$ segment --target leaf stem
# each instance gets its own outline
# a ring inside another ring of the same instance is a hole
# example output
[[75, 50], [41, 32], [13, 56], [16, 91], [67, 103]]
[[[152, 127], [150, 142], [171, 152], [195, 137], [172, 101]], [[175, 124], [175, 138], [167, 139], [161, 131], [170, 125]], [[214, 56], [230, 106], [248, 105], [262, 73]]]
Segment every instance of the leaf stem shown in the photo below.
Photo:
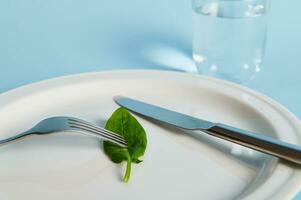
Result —
[[126, 170], [123, 180], [123, 181], [127, 183], [129, 181], [131, 170], [131, 160], [130, 156], [128, 156]]

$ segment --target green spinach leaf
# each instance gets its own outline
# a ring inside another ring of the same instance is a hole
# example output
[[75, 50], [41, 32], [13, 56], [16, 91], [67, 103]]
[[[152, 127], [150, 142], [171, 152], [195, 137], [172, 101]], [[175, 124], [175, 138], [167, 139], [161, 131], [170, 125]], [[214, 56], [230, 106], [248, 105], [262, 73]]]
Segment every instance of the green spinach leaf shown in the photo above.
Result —
[[123, 136], [127, 143], [127, 147], [122, 147], [118, 145], [108, 141], [104, 141], [104, 150], [107, 156], [115, 163], [120, 163], [125, 160], [127, 163], [126, 171], [123, 180], [128, 183], [131, 171], [131, 163], [138, 163], [142, 162], [139, 157], [143, 156], [147, 145], [147, 139], [146, 134], [143, 128], [139, 123], [126, 109], [122, 108], [118, 108], [112, 115], [107, 122], [105, 128], [111, 131]]

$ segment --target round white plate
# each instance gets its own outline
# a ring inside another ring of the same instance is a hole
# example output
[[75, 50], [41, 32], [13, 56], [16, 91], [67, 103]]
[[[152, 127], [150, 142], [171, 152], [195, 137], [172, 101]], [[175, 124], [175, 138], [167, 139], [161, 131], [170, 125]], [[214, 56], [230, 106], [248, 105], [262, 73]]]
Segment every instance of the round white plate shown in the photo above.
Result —
[[[121, 181], [124, 171], [124, 165], [115, 165], [104, 154], [100, 140], [81, 135], [70, 135], [63, 133], [46, 136], [34, 136], [13, 144], [0, 147], [0, 199], [44, 200], [63, 199], [87, 199], [92, 200], [107, 199], [129, 199], [133, 200], [150, 199], [206, 199], [210, 200], [221, 199], [290, 199], [297, 193], [301, 183], [301, 174], [297, 167], [292, 167], [271, 157], [231, 143], [203, 134], [198, 138], [182, 131], [150, 122], [137, 116], [147, 133], [149, 143], [142, 164], [133, 164], [131, 178], [128, 184]], [[113, 100], [115, 95], [122, 95], [138, 99], [194, 116], [217, 122], [225, 123], [253, 131], [264, 133], [295, 144], [301, 144], [300, 134], [301, 130], [298, 120], [280, 105], [264, 96], [238, 85], [202, 76], [175, 72], [153, 71], [130, 71], [123, 71], [92, 73], [64, 77], [36, 83], [13, 90], [0, 95], [0, 137], [4, 138], [26, 130], [43, 118], [59, 115], [78, 117], [102, 125], [117, 107]]]

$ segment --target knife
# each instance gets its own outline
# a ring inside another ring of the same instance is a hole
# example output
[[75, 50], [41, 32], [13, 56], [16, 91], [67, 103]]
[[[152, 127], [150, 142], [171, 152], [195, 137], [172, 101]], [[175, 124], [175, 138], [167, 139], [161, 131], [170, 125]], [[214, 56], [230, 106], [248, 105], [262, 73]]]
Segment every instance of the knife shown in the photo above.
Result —
[[293, 144], [287, 143], [265, 135], [244, 130], [220, 123], [215, 123], [180, 113], [173, 111], [154, 105], [140, 101], [125, 97], [118, 96], [114, 98], [114, 99], [117, 104], [135, 113], [170, 125], [175, 126], [182, 129], [191, 130], [199, 130], [216, 137], [259, 151], [297, 164], [301, 164], [301, 147]]

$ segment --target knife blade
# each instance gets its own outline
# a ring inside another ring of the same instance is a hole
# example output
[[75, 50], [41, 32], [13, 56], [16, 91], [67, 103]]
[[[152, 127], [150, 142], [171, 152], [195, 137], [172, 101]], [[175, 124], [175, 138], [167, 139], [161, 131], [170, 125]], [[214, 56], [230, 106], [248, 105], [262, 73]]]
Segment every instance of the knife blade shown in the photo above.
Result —
[[215, 123], [205, 120], [197, 118], [177, 112], [173, 111], [154, 105], [133, 99], [120, 96], [113, 98], [117, 104], [133, 112], [147, 117], [153, 119], [175, 126], [179, 128], [191, 130], [200, 130], [210, 135], [235, 143], [270, 155], [292, 162], [297, 164], [301, 164], [301, 147], [293, 144], [287, 143], [282, 141], [265, 135], [244, 130], [224, 124], [220, 123]]
[[143, 115], [150, 118], [182, 128], [190, 130], [204, 129], [208, 129], [214, 125], [214, 123], [187, 115], [173, 111], [157, 106], [146, 103], [136, 100], [129, 98], [118, 96], [114, 98], [115, 102], [121, 106], [135, 113]]

